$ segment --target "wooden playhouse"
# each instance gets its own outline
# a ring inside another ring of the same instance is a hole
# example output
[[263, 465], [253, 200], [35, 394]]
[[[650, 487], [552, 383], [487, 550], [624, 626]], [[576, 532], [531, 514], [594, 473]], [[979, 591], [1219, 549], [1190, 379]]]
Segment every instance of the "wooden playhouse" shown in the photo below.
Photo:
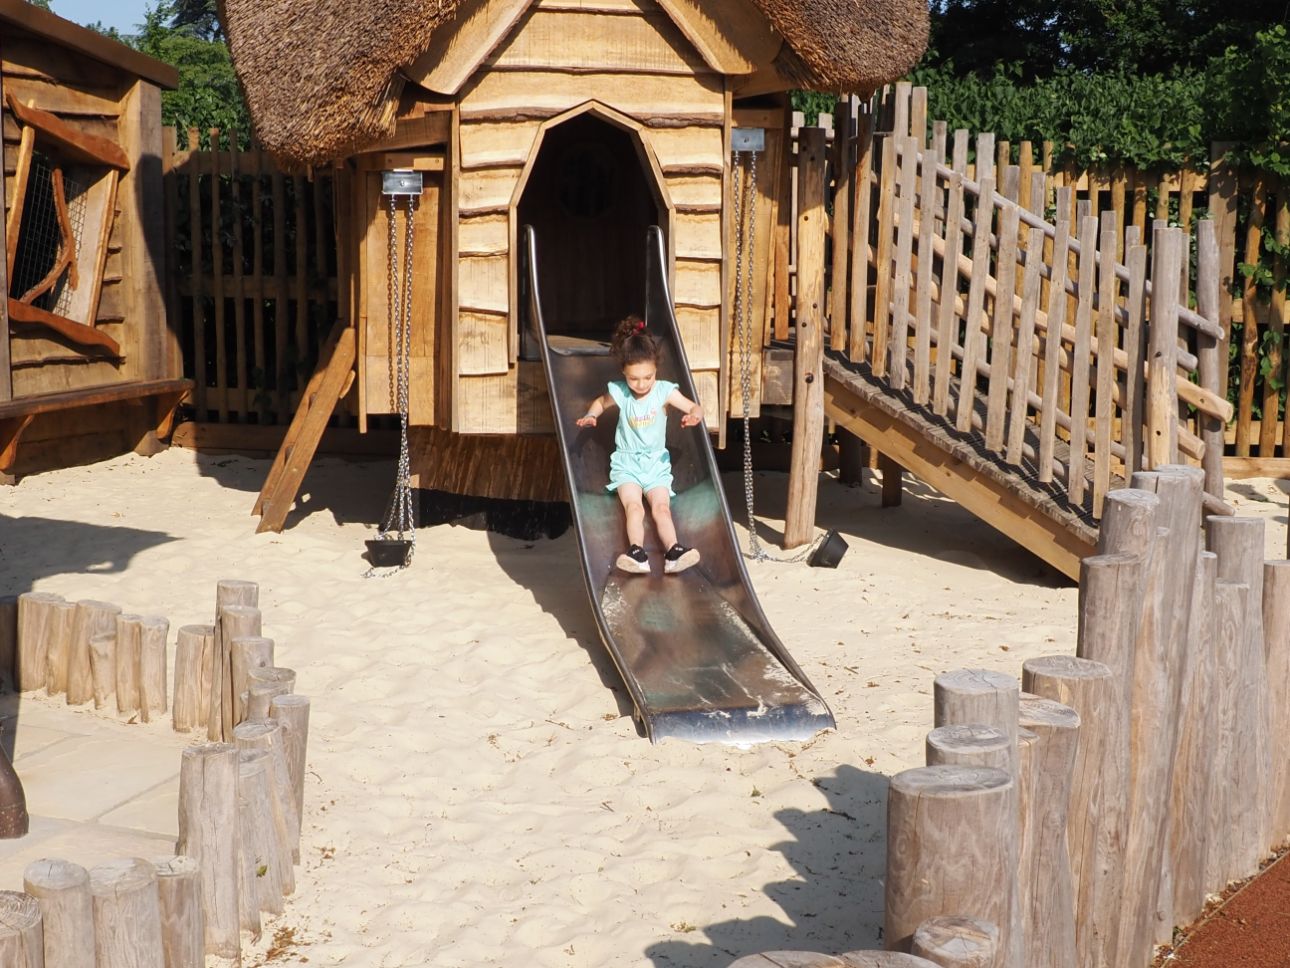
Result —
[[[743, 408], [732, 370], [736, 181], [730, 148], [736, 127], [765, 131], [755, 177], [755, 256], [748, 262], [757, 374], [767, 321], [775, 311], [776, 239], [787, 278], [789, 88], [867, 92], [907, 70], [926, 44], [927, 11], [919, 0], [714, 0], [479, 0], [431, 5], [397, 2], [316, 4], [223, 0], [221, 14], [261, 144], [293, 169], [334, 165], [342, 316], [262, 496], [263, 526], [280, 527], [328, 414], [341, 394], [357, 393], [359, 420], [392, 412], [390, 318], [390, 251], [412, 266], [409, 416], [412, 471], [418, 485], [483, 496], [560, 499], [563, 493], [541, 363], [522, 358], [517, 238], [520, 225], [533, 224], [542, 252], [540, 281], [547, 314], [564, 334], [603, 339], [620, 316], [642, 307], [645, 228], [658, 223], [665, 232], [678, 320], [710, 429], [720, 435], [732, 406]], [[381, 175], [396, 169], [422, 173], [410, 260], [402, 256], [408, 209], [391, 214]]]
[[133, 448], [146, 453], [156, 449], [189, 382], [182, 379], [178, 335], [169, 329], [163, 295], [166, 265], [163, 230], [160, 91], [178, 84], [175, 69], [21, 0], [0, 0], [0, 112], [3, 116], [4, 232], [0, 239], [0, 266], [6, 298], [0, 301], [0, 482], [12, 483], [20, 473], [99, 458]]

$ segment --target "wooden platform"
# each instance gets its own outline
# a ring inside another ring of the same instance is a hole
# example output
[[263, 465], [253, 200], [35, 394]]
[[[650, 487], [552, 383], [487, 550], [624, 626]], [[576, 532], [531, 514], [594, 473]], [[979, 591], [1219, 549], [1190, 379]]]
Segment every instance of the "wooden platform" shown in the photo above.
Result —
[[[1085, 506], [1072, 505], [1060, 483], [1040, 483], [1036, 466], [1026, 459], [1021, 466], [1011, 466], [986, 449], [980, 433], [962, 434], [948, 420], [917, 404], [907, 391], [894, 391], [886, 382], [875, 379], [867, 365], [851, 363], [839, 354], [829, 353], [824, 361], [824, 391], [826, 415], [941, 493], [1014, 540], [1073, 579], [1078, 580], [1081, 558], [1095, 553], [1098, 526], [1091, 513], [1091, 494]], [[1068, 458], [1068, 452], [1055, 455], [1064, 463]], [[1123, 486], [1123, 481], [1114, 480], [1111, 487]]]

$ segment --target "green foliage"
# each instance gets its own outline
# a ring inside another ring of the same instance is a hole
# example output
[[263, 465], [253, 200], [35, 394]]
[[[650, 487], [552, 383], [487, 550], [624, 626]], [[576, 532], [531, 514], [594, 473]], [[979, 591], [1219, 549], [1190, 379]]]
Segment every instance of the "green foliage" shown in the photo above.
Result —
[[1238, 142], [1232, 153], [1233, 160], [1283, 176], [1290, 176], [1290, 38], [1284, 26], [1279, 25], [1269, 30], [1259, 32], [1251, 45], [1229, 48], [1211, 63], [1204, 84], [1204, 106], [1213, 124], [1216, 140]]
[[793, 90], [790, 95], [791, 108], [795, 111], [801, 111], [804, 115], [804, 121], [806, 125], [812, 126], [817, 124], [819, 114], [832, 114], [838, 100], [837, 95], [830, 93], [799, 90]]
[[50, 0], [28, 0], [32, 5], [47, 11], [52, 11]]

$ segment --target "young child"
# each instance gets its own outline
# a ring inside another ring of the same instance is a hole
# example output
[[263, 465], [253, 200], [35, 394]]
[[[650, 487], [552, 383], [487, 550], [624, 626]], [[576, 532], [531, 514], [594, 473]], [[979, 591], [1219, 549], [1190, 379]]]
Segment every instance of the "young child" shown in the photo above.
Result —
[[644, 545], [644, 502], [648, 503], [660, 540], [667, 549], [664, 556], [664, 573], [679, 573], [700, 561], [699, 551], [678, 544], [670, 509], [672, 477], [670, 455], [666, 446], [666, 406], [680, 410], [682, 427], [696, 426], [704, 419], [701, 407], [680, 393], [675, 383], [656, 379], [660, 345], [638, 316], [629, 316], [619, 323], [611, 342], [611, 352], [622, 369], [624, 380], [609, 382], [607, 393], [592, 401], [585, 415], [575, 422], [580, 427], [596, 426], [597, 418], [610, 406], [618, 406], [620, 413], [610, 465], [609, 490], [616, 491], [625, 511], [629, 547], [615, 562], [620, 570], [631, 573], [648, 573], [650, 568]]

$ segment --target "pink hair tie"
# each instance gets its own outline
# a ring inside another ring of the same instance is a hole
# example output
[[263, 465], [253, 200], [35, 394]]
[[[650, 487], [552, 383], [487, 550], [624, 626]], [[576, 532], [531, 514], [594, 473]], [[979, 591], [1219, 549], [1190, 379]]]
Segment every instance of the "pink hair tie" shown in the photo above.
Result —
[[639, 332], [643, 331], [646, 327], [646, 323], [642, 320], [637, 323], [636, 327], [636, 331]]

